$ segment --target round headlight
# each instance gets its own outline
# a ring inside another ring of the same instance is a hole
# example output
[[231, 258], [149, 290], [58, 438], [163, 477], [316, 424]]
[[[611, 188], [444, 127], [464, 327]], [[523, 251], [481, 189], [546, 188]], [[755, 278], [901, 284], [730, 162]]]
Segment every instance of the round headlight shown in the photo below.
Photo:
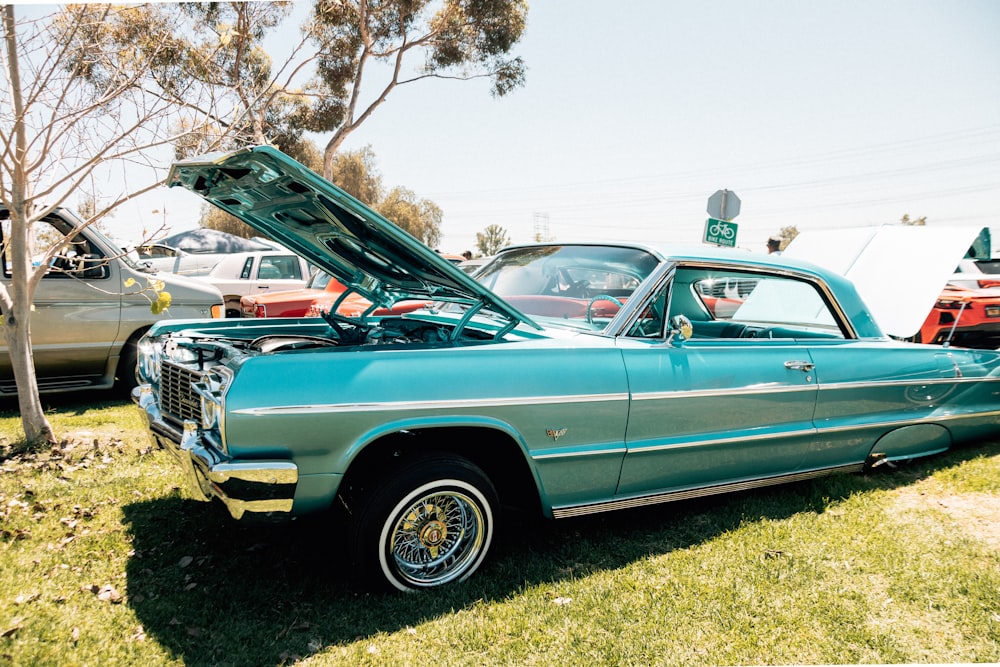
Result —
[[142, 380], [146, 382], [157, 382], [160, 377], [160, 371], [162, 352], [160, 344], [151, 338], [143, 337], [138, 341], [138, 369]]

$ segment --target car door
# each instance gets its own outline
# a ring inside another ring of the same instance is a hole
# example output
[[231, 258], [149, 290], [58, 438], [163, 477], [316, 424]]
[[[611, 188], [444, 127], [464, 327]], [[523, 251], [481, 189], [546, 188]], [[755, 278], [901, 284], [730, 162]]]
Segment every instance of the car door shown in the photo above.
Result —
[[249, 293], [253, 294], [266, 293], [298, 289], [304, 286], [307, 278], [302, 271], [302, 264], [300, 258], [292, 253], [287, 255], [264, 255], [258, 258], [257, 267], [249, 269], [254, 277]]
[[626, 436], [627, 451], [617, 492], [623, 496], [689, 489], [711, 485], [739, 483], [793, 474], [811, 466], [807, 456], [817, 433], [813, 421], [817, 400], [817, 387], [811, 350], [816, 341], [843, 340], [844, 336], [814, 284], [803, 279], [767, 272], [740, 272], [709, 265], [680, 266], [658, 300], [669, 321], [680, 314], [692, 323], [691, 336], [684, 340], [657, 332], [622, 337], [620, 345], [628, 374], [632, 402]]
[[[88, 238], [82, 231], [55, 259], [35, 292], [31, 322], [32, 347], [36, 374], [40, 387], [85, 385], [94, 377], [104, 375], [111, 348], [118, 334], [121, 304], [121, 289], [117, 264], [108, 261], [102, 247]], [[32, 242], [33, 254], [37, 256], [57, 240], [73, 229], [69, 223], [58, 218], [49, 218], [35, 225]], [[13, 382], [9, 353], [5, 341], [0, 341], [0, 383]], [[1, 280], [9, 290], [12, 277], [8, 258], [4, 256]]]

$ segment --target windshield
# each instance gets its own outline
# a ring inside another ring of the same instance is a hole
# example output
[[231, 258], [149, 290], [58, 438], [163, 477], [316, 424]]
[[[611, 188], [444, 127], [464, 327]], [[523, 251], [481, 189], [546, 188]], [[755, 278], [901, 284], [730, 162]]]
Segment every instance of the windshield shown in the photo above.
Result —
[[502, 253], [475, 278], [511, 305], [530, 316], [544, 320], [551, 325], [564, 325], [591, 331], [602, 331], [639, 285], [660, 262], [656, 257], [640, 249], [608, 246], [564, 245], [516, 248]]

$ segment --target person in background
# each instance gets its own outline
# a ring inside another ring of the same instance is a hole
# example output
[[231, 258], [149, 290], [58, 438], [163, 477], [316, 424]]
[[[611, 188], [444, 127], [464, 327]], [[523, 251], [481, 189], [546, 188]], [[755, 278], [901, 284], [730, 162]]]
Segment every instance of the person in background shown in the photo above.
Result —
[[781, 254], [781, 248], [782, 238], [778, 236], [772, 236], [768, 238], [767, 244], [768, 254]]

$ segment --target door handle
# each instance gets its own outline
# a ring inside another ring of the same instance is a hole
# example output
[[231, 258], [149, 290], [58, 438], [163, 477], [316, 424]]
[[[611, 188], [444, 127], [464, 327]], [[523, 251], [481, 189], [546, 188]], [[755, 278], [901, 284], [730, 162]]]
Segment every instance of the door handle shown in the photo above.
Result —
[[809, 361], [794, 360], [796, 361], [788, 361], [784, 362], [785, 369], [794, 370], [799, 370], [805, 372], [810, 372], [815, 368], [815, 364]]

